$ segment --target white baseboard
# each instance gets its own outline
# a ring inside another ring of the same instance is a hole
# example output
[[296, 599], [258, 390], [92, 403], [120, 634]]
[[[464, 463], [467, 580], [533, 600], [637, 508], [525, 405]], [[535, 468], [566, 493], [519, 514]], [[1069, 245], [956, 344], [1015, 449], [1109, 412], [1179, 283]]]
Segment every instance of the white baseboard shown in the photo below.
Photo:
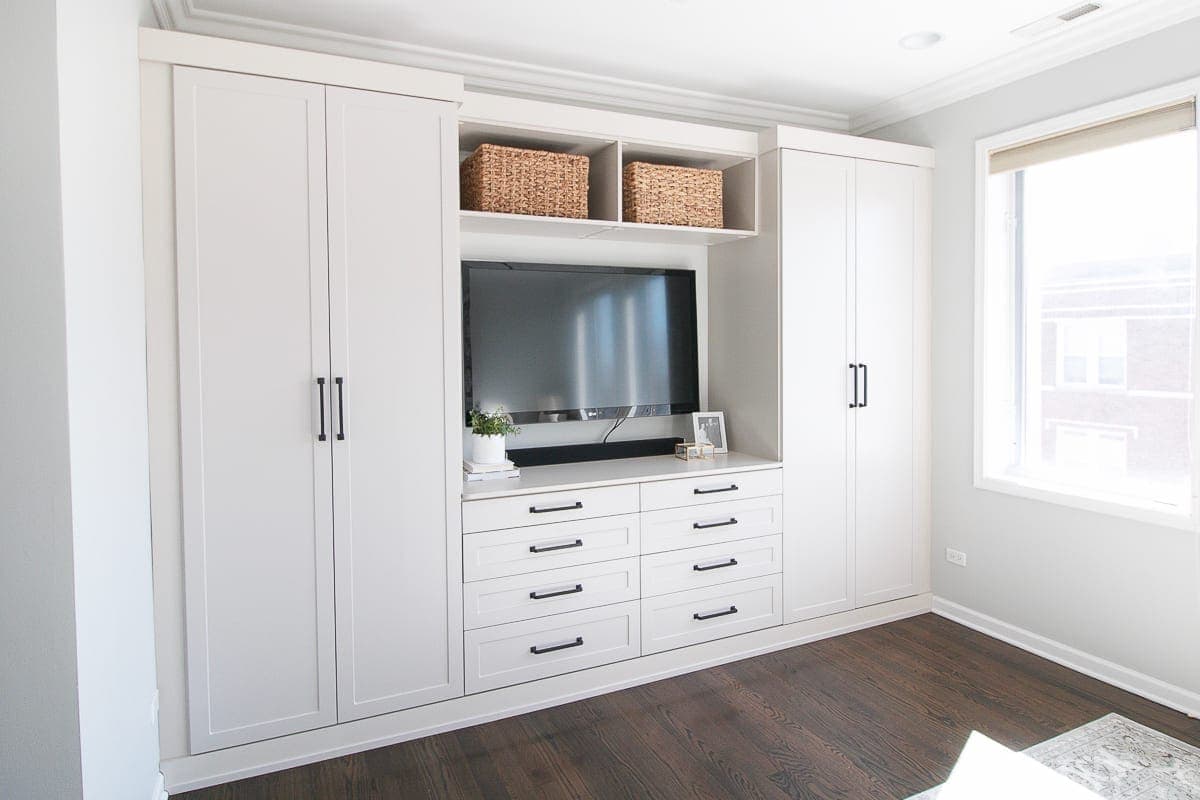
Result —
[[169, 792], [176, 793], [205, 787], [493, 721], [764, 654], [929, 612], [932, 598], [928, 593], [797, 623], [789, 624], [465, 697], [298, 734], [196, 755], [168, 759], [161, 762]]
[[150, 800], [168, 800], [168, 794], [165, 783], [165, 777], [162, 772], [159, 772], [153, 789], [151, 793]]
[[932, 609], [934, 613], [1071, 669], [1196, 718], [1200, 716], [1200, 694], [1193, 692], [1093, 655], [942, 598], [935, 596], [932, 601]]

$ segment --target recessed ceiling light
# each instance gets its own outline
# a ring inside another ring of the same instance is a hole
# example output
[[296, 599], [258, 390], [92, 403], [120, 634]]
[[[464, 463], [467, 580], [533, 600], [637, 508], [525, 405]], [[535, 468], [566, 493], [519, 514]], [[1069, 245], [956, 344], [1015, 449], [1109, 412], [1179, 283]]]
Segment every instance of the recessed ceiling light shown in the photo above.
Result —
[[902, 48], [910, 50], [920, 50], [929, 48], [940, 42], [943, 38], [942, 34], [932, 31], [921, 31], [908, 34], [900, 39], [898, 43]]

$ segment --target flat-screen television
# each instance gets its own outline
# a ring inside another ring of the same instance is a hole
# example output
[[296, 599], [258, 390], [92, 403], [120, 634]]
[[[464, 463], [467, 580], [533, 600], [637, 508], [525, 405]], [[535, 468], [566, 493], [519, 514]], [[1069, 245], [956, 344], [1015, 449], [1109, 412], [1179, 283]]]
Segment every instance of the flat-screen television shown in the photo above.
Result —
[[465, 409], [504, 407], [518, 424], [684, 414], [699, 410], [699, 397], [695, 273], [689, 270], [463, 261], [463, 312]]

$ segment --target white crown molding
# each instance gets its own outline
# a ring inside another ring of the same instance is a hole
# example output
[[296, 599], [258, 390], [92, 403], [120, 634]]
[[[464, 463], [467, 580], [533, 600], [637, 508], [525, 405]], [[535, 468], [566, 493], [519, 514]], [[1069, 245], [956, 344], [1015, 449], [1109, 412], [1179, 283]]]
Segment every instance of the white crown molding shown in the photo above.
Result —
[[371, 37], [341, 33], [195, 8], [193, 0], [152, 0], [160, 26], [191, 33], [254, 41], [260, 43], [388, 62], [464, 75], [466, 88], [485, 92], [575, 103], [616, 110], [648, 112], [658, 116], [718, 122], [755, 129], [779, 123], [845, 132], [849, 127], [849, 115], [590, 74], [450, 51]]
[[857, 135], [867, 133], [993, 89], [1184, 21], [1200, 15], [1200, 0], [1144, 0], [1113, 9], [1075, 27], [1071, 26], [1001, 57], [993, 59], [851, 115], [850, 132]]
[[151, 4], [153, 12], [159, 27], [166, 30], [173, 30], [177, 29], [177, 22], [171, 8], [168, 4], [167, 0], [151, 0]]
[[152, 0], [155, 15], [163, 28], [368, 59], [461, 74], [468, 89], [624, 111], [638, 111], [663, 117], [724, 123], [753, 129], [781, 124], [863, 134], [976, 95], [1200, 15], [1200, 0], [1146, 0], [1102, 11], [1095, 18], [1061, 30], [1014, 51], [853, 114], [838, 113], [558, 69], [351, 34], [341, 33], [195, 8], [193, 0]]

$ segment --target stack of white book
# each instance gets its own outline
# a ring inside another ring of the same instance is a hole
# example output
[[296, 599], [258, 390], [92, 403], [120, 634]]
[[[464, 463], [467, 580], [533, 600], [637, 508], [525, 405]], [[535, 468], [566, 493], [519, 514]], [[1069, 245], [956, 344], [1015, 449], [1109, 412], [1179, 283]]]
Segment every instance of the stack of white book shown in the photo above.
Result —
[[509, 460], [493, 464], [481, 464], [468, 460], [463, 460], [464, 479], [471, 482], [478, 481], [502, 479], [519, 477], [521, 471]]

